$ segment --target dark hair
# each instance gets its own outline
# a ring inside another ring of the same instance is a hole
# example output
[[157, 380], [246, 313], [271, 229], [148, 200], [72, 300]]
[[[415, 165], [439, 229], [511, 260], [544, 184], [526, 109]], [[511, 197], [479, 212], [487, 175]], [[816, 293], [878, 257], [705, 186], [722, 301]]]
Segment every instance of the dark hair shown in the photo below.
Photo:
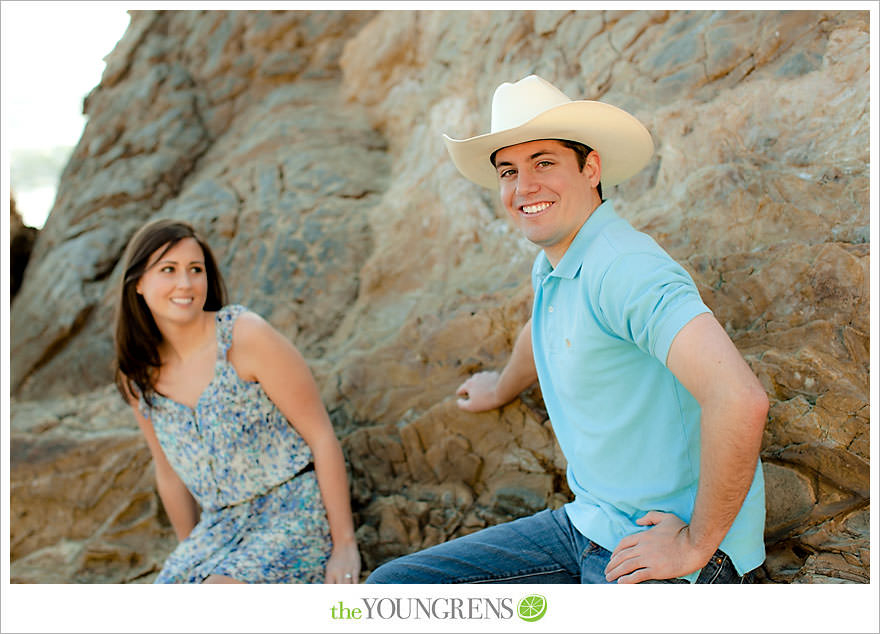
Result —
[[[578, 142], [562, 139], [547, 139], [559, 142], [564, 146], [574, 151], [578, 162], [579, 170], [582, 171], [586, 163], [586, 159], [589, 154], [594, 151], [591, 147]], [[504, 148], [499, 148], [490, 155], [490, 161], [495, 168], [495, 162], [495, 158], [498, 151]], [[596, 187], [600, 200], [603, 201], [601, 182]]]
[[178, 220], [160, 219], [149, 223], [139, 229], [128, 243], [123, 259], [125, 267], [119, 289], [115, 320], [115, 382], [118, 390], [127, 402], [141, 394], [148, 405], [152, 405], [151, 396], [155, 391], [156, 372], [161, 364], [158, 348], [163, 339], [149, 308], [137, 290], [137, 284], [146, 271], [148, 262], [153, 253], [164, 247], [159, 258], [182, 239], [189, 238], [195, 239], [203, 251], [208, 288], [203, 311], [218, 311], [226, 302], [226, 287], [210, 248], [189, 224]]

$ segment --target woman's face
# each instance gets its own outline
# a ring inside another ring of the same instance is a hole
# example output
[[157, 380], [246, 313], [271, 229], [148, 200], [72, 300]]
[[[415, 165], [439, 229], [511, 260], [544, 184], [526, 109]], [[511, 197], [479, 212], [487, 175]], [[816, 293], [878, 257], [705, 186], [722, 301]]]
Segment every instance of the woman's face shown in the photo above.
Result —
[[208, 283], [203, 252], [198, 242], [192, 238], [183, 238], [163, 254], [166, 244], [156, 250], [149, 258], [146, 270], [138, 282], [136, 290], [144, 299], [160, 329], [163, 324], [184, 324], [198, 318], [203, 311], [207, 295]]

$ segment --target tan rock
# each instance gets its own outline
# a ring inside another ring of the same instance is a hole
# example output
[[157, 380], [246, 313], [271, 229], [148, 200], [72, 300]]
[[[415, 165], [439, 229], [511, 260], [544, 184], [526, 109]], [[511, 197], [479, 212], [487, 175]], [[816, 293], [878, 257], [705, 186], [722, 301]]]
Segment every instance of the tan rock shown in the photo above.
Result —
[[809, 479], [794, 469], [766, 462], [763, 465], [764, 470], [767, 511], [765, 526], [766, 539], [775, 541], [801, 525], [810, 515], [816, 503], [816, 495]]
[[827, 552], [821, 552], [809, 557], [804, 566], [792, 580], [793, 583], [868, 583], [870, 579], [863, 562], [858, 559], [843, 554]]
[[10, 579], [15, 582], [43, 583], [97, 582], [106, 583], [151, 581], [176, 541], [157, 496], [148, 448], [130, 413], [113, 387], [74, 398], [14, 406], [12, 411], [10, 484], [11, 560]]

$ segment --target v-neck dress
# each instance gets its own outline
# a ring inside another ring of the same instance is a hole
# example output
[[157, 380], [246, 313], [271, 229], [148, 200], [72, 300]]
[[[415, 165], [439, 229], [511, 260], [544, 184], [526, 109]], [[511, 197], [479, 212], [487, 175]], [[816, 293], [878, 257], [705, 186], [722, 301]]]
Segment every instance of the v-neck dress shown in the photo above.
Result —
[[310, 468], [313, 456], [307, 444], [266, 394], [259, 383], [242, 380], [227, 359], [235, 319], [247, 310], [241, 305], [227, 305], [216, 313], [217, 355], [214, 376], [193, 409], [158, 393], [152, 396], [152, 408], [140, 397], [140, 411], [149, 418], [168, 461], [202, 508], [198, 524], [168, 557], [155, 583], [199, 583], [211, 575], [223, 575], [251, 583], [321, 583], [332, 546], [326, 515], [314, 470]]

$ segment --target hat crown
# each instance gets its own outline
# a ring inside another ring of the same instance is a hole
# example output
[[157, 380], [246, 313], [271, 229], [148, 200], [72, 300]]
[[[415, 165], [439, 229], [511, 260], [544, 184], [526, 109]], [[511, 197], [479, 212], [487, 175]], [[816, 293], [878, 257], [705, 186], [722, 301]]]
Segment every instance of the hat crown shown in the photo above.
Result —
[[492, 133], [520, 126], [546, 110], [572, 101], [557, 88], [545, 80], [535, 75], [530, 75], [515, 83], [506, 82], [497, 87], [493, 97], [491, 122], [490, 127]]
[[540, 139], [563, 139], [589, 146], [601, 156], [601, 182], [604, 187], [617, 185], [643, 168], [651, 157], [654, 147], [650, 133], [634, 116], [619, 108], [603, 102], [588, 100], [572, 100], [550, 83], [535, 75], [530, 75], [515, 83], [502, 83], [495, 91], [492, 102], [491, 132], [466, 139], [456, 140], [444, 134], [444, 139], [448, 152], [459, 171], [473, 182], [490, 189], [499, 189], [498, 175], [490, 159], [492, 154], [499, 149]]

